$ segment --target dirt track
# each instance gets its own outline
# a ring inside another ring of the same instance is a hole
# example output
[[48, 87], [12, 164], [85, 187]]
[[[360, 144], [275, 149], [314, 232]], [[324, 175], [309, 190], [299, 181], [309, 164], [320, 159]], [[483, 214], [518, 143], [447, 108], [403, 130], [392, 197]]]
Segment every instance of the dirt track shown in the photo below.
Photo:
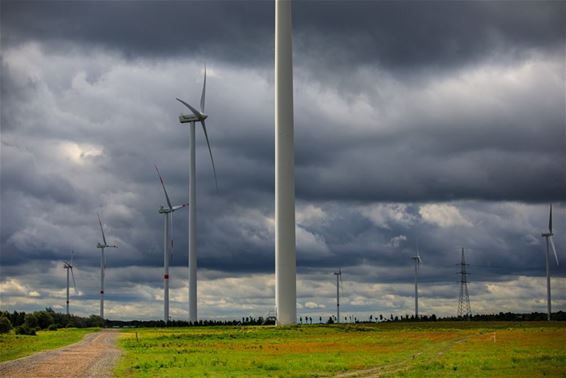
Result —
[[36, 354], [0, 364], [0, 377], [82, 377], [113, 377], [112, 371], [122, 352], [115, 345], [120, 332], [113, 330], [102, 330], [102, 331], [87, 335], [81, 342], [50, 351], [42, 352]]

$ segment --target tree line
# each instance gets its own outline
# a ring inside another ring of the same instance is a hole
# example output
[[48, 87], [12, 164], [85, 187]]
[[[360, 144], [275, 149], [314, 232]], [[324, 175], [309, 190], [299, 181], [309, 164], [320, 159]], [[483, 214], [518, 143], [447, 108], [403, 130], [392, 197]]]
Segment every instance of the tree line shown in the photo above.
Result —
[[16, 334], [25, 335], [35, 335], [37, 330], [56, 330], [59, 328], [76, 327], [74, 328], [100, 327], [104, 327], [105, 323], [103, 319], [98, 316], [94, 315], [87, 317], [82, 317], [74, 315], [69, 315], [55, 312], [52, 308], [47, 308], [42, 311], [36, 311], [32, 313], [19, 312], [15, 311], [11, 313], [6, 311], [0, 311], [0, 333], [6, 333], [14, 329]]
[[[194, 322], [179, 320], [172, 320], [166, 323], [162, 320], [131, 320], [127, 321], [117, 320], [105, 320], [95, 315], [83, 317], [58, 313], [49, 307], [44, 310], [31, 313], [0, 311], [0, 333], [6, 333], [14, 329], [16, 334], [27, 335], [35, 335], [37, 330], [55, 330], [68, 327], [84, 328], [89, 327], [170, 327], [207, 326], [239, 326], [270, 325], [276, 324], [274, 316], [262, 317], [244, 317], [240, 320], [201, 320]], [[468, 318], [460, 317], [438, 317], [434, 314], [430, 315], [422, 315], [417, 318], [413, 315], [396, 316], [370, 315], [367, 321], [350, 316], [344, 316], [344, 322], [359, 323], [390, 322], [406, 322], [469, 321], [546, 321], [546, 313], [535, 312], [528, 314], [501, 312], [497, 314], [479, 314], [473, 315]], [[321, 316], [315, 317], [314, 321], [320, 323], [333, 324], [337, 322], [336, 316], [330, 316], [326, 319]], [[559, 311], [552, 314], [552, 319], [558, 321], [566, 321], [566, 312]], [[314, 317], [301, 315], [299, 319], [300, 324], [313, 324]]]

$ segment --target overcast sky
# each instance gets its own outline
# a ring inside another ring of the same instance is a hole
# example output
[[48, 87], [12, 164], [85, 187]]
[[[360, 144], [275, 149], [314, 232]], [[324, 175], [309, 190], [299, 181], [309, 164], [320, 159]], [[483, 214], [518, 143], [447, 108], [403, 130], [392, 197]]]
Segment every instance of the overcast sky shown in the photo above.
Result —
[[[460, 249], [465, 247], [471, 273], [469, 291], [473, 313], [546, 311], [545, 247], [540, 234], [547, 229], [549, 204], [554, 203], [554, 232], [561, 265], [551, 261], [554, 309], [566, 311], [566, 93], [565, 89], [566, 3], [557, 1], [456, 1], [294, 1], [293, 35], [297, 221], [298, 315], [327, 316], [335, 312], [335, 270], [343, 270], [342, 313], [365, 318], [370, 314], [413, 313], [413, 261], [417, 246], [422, 257], [420, 313], [455, 316], [458, 301]], [[98, 314], [100, 236], [96, 215], [101, 214], [108, 239], [120, 248], [107, 250], [106, 315], [113, 319], [157, 319], [162, 317], [163, 217], [157, 212], [165, 200], [153, 165], [158, 164], [174, 203], [188, 201], [188, 127], [178, 124], [178, 115], [185, 110], [174, 97], [199, 104], [204, 68], [207, 64], [207, 124], [218, 175], [217, 192], [202, 129], [197, 130], [199, 318], [236, 318], [265, 315], [274, 309], [274, 6], [272, 1], [1, 1], [1, 309], [33, 311], [49, 306], [64, 312], [65, 294], [64, 260], [74, 256], [78, 293], [71, 297], [71, 311], [81, 315]], [[187, 211], [175, 212], [171, 305], [172, 318], [187, 319]]]

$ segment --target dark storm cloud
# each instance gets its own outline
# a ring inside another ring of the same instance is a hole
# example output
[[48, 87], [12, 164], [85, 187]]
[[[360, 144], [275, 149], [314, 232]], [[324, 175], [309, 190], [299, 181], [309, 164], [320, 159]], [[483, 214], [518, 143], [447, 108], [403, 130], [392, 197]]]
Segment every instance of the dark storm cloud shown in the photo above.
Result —
[[[472, 279], [489, 311], [489, 282], [503, 286], [524, 280], [517, 297], [532, 296], [544, 271], [544, 251], [540, 234], [548, 220], [547, 202], [566, 200], [566, 137], [564, 105], [564, 4], [555, 2], [355, 2], [295, 2], [294, 13], [297, 258], [300, 283], [299, 302], [316, 311], [331, 305], [335, 294], [333, 271], [341, 266], [350, 285], [347, 304], [358, 311], [372, 311], [376, 307], [393, 311], [411, 306], [413, 261], [417, 240], [424, 262], [421, 272], [424, 293], [441, 308], [452, 299], [460, 247], [466, 247]], [[2, 2], [2, 94], [1, 247], [3, 296], [27, 309], [62, 297], [63, 269], [58, 265], [73, 250], [81, 272], [83, 313], [95, 313], [100, 253], [95, 247], [100, 238], [96, 214], [101, 213], [108, 240], [120, 248], [108, 251], [108, 286], [116, 316], [156, 317], [161, 289], [163, 220], [156, 210], [165, 201], [153, 164], [159, 165], [173, 203], [187, 202], [188, 131], [175, 118], [184, 109], [173, 99], [177, 96], [197, 105], [202, 83], [202, 61], [208, 64], [207, 124], [219, 177], [219, 190], [215, 190], [208, 152], [201, 130], [197, 130], [199, 285], [204, 288], [206, 314], [235, 314], [255, 308], [265, 312], [272, 309], [274, 260], [273, 203], [274, 199], [273, 96], [273, 3], [267, 2]], [[173, 285], [178, 309], [186, 307], [187, 213], [181, 210], [174, 217]], [[560, 231], [566, 223], [563, 207], [555, 206], [555, 228]], [[558, 285], [563, 285], [564, 267], [551, 266]], [[566, 239], [557, 231], [556, 243], [562, 257]]]
[[[368, 1], [343, 2], [337, 1], [296, 1], [294, 8], [295, 43], [300, 66], [303, 59], [312, 60], [327, 66], [361, 64], [376, 64], [393, 68], [438, 67], [465, 64], [481, 59], [496, 50], [514, 57], [530, 49], [561, 48], [564, 36], [566, 11], [563, 3], [532, 1], [512, 2], [500, 1], [484, 2], [470, 1], [458, 2], [438, 1], [416, 2]], [[31, 40], [49, 41], [54, 43], [71, 41], [83, 45], [101, 46], [119, 50], [129, 56], [148, 55], [167, 56], [188, 55], [244, 64], [272, 62], [274, 5], [269, 1], [149, 1], [137, 2], [125, 1], [109, 2], [87, 1], [3, 1], [3, 42], [10, 44]]]
[[543, 49], [561, 47], [564, 37], [566, 14], [564, 4], [553, 2], [518, 2], [492, 1], [488, 2], [466, 1], [453, 2], [445, 1], [407, 1], [401, 2], [385, 1], [349, 2], [331, 1], [319, 2], [299, 2], [295, 8], [295, 21], [300, 47], [313, 50], [313, 56], [321, 51], [328, 58], [337, 59], [345, 64], [377, 64], [395, 69], [428, 66], [437, 68], [471, 63], [497, 51], [514, 56], [524, 49]]
[[54, 43], [69, 42], [116, 49], [128, 56], [135, 57], [141, 55], [157, 56], [186, 55], [220, 59], [237, 62], [246, 62], [271, 59], [273, 44], [272, 20], [273, 6], [271, 2], [255, 1], [244, 2], [222, 1], [148, 1], [138, 2], [122, 1], [110, 2], [88, 1], [32, 1], [28, 2], [6, 1], [3, 5], [3, 39], [10, 44], [31, 40], [41, 40]]

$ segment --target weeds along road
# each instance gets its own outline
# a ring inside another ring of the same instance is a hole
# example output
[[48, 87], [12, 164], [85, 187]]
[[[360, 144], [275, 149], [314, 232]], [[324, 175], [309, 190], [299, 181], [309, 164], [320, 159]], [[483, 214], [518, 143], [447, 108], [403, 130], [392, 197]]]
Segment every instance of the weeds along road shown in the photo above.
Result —
[[112, 372], [122, 352], [117, 348], [116, 344], [120, 331], [112, 330], [104, 330], [88, 335], [80, 342], [61, 348], [36, 354], [0, 364], [0, 377], [114, 377]]

